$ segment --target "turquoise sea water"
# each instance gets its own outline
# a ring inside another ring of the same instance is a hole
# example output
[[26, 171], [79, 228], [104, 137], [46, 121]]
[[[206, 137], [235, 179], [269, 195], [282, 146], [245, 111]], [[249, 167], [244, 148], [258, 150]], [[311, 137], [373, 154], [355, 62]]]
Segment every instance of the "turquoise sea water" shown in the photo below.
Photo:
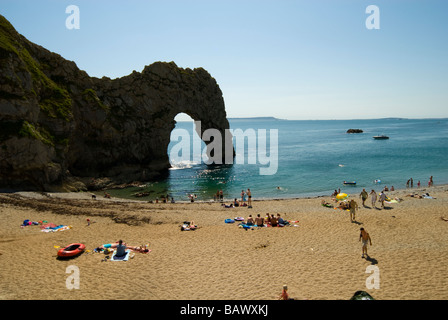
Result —
[[[240, 198], [241, 190], [250, 188], [254, 199], [271, 199], [304, 197], [330, 194], [336, 189], [351, 194], [359, 193], [362, 188], [380, 190], [385, 186], [399, 188], [405, 188], [408, 179], [413, 178], [415, 188], [419, 179], [422, 186], [427, 186], [429, 177], [433, 176], [436, 185], [448, 183], [448, 119], [387, 119], [365, 120], [321, 120], [311, 121], [230, 119], [230, 129], [253, 130], [258, 133], [262, 129], [266, 129], [269, 138], [269, 129], [278, 130], [278, 169], [274, 175], [260, 175], [260, 167], [268, 167], [258, 162], [249, 165], [247, 155], [259, 146], [250, 147], [247, 140], [244, 150], [246, 163], [214, 167], [210, 167], [191, 156], [191, 160], [174, 163], [168, 178], [162, 181], [146, 183], [145, 188], [130, 188], [111, 192], [113, 196], [130, 197], [137, 192], [151, 192], [148, 197], [137, 199], [144, 200], [152, 200], [167, 194], [178, 200], [188, 200], [188, 194], [196, 194], [198, 200], [210, 200], [218, 190], [222, 190], [225, 199]], [[198, 139], [192, 122], [178, 122], [176, 128], [185, 129]], [[372, 137], [383, 133], [391, 138], [387, 140], [376, 140]], [[364, 133], [354, 134], [346, 134], [347, 129], [362, 129]], [[356, 181], [356, 186], [345, 186], [342, 181]], [[167, 150], [168, 154], [179, 141], [173, 141]], [[268, 138], [266, 153], [270, 154], [270, 142]], [[191, 153], [193, 153], [193, 142], [191, 142]], [[381, 180], [380, 185], [374, 180]]]

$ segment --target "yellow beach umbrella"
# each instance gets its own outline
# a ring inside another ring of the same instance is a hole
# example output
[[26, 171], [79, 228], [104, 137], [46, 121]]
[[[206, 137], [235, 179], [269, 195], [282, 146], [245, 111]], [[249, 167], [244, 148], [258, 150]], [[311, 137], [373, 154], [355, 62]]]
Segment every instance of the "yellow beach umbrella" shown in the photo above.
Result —
[[341, 200], [343, 200], [349, 197], [348, 196], [346, 193], [338, 193], [340, 194], [336, 195], [336, 199]]

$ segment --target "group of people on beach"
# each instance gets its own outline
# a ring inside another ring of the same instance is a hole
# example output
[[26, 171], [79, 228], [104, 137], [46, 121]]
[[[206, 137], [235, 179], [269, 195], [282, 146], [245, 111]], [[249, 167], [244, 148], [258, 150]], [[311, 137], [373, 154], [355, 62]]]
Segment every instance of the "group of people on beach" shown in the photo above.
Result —
[[268, 225], [272, 227], [284, 226], [289, 224], [289, 221], [283, 219], [279, 213], [278, 212], [276, 216], [273, 214], [266, 213], [266, 217], [262, 217], [259, 213], [254, 219], [251, 214], [247, 219], [245, 224], [251, 226], [263, 227], [266, 225]]
[[[411, 178], [407, 180], [406, 184], [406, 188], [413, 188], [413, 178]], [[428, 181], [428, 187], [432, 187], [434, 185], [433, 176], [430, 176], [429, 180]], [[420, 180], [418, 180], [417, 185], [418, 189], [421, 185], [421, 184]]]
[[[224, 204], [221, 205], [226, 208], [245, 207], [252, 208], [252, 194], [250, 189], [248, 187], [247, 191], [243, 190], [241, 192], [241, 201], [237, 200], [239, 199], [235, 197], [232, 203], [228, 205]], [[215, 202], [218, 198], [220, 200], [219, 201], [223, 202], [223, 197], [222, 190], [220, 190], [215, 197]]]
[[[362, 199], [362, 203], [363, 207], [366, 207], [365, 202], [368, 198], [370, 194], [371, 199], [371, 203], [373, 208], [376, 208], [376, 203], [378, 198], [378, 196], [374, 189], [373, 188], [369, 194], [368, 194], [365, 189], [363, 189], [360, 194], [360, 198]], [[381, 207], [384, 208], [384, 202], [386, 201], [387, 197], [387, 196], [384, 191], [388, 191], [390, 190], [386, 187], [380, 192], [379, 196], [379, 200], [378, 200], [381, 204]], [[394, 191], [393, 186], [390, 191]]]

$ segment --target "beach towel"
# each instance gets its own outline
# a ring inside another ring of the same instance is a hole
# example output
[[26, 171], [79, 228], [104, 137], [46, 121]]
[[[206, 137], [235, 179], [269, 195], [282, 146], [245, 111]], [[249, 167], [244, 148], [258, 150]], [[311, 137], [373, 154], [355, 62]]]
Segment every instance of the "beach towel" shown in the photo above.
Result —
[[256, 227], [255, 225], [239, 224], [239, 228], [243, 228], [247, 230], [248, 229], [256, 228]]
[[71, 226], [59, 225], [60, 226], [52, 227], [46, 227], [41, 230], [43, 232], [54, 232], [68, 230], [72, 227]]
[[120, 257], [116, 257], [116, 254], [117, 250], [114, 251], [112, 256], [110, 260], [113, 261], [127, 261], [129, 259], [130, 253], [131, 250], [127, 249], [129, 250], [126, 250], [126, 254], [124, 256]]
[[384, 201], [389, 204], [395, 203], [398, 203], [398, 201], [396, 200], [392, 200], [388, 201]]

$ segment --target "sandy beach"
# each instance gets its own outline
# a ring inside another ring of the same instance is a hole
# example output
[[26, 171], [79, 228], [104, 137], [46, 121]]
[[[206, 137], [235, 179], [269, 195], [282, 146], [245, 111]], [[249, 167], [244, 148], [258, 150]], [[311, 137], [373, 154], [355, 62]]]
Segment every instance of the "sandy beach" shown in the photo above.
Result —
[[[448, 218], [448, 186], [436, 186], [429, 188], [399, 190], [386, 193], [392, 199], [403, 199], [394, 203], [386, 203], [386, 209], [373, 209], [369, 198], [363, 208], [358, 194], [349, 195], [360, 205], [355, 222], [351, 222], [348, 211], [321, 206], [322, 199], [333, 204], [331, 197], [256, 201], [256, 192], [253, 193], [253, 207], [225, 208], [219, 202], [171, 203], [151, 203], [116, 199], [92, 198], [90, 193], [53, 194], [27, 193], [0, 194], [0, 300], [48, 299], [52, 300], [109, 299], [138, 300], [273, 300], [279, 297], [283, 284], [288, 285], [290, 296], [297, 299], [318, 300], [349, 300], [357, 290], [366, 291], [378, 300], [448, 299], [448, 280], [446, 273], [448, 262], [448, 222], [441, 217]], [[106, 254], [93, 252], [96, 247], [120, 239], [130, 245], [149, 244], [150, 253], [134, 253], [128, 261], [104, 261]], [[292, 221], [290, 226], [247, 229], [239, 227], [237, 223], [225, 223], [225, 219], [260, 215], [264, 217], [267, 213], [280, 214], [283, 218]], [[64, 247], [71, 243], [84, 243], [87, 250], [75, 258], [67, 260], [57, 259], [58, 247]], [[40, 225], [20, 226], [25, 219], [70, 226], [69, 230], [43, 233]], [[76, 266], [79, 271], [79, 289], [68, 290], [65, 282], [72, 273], [66, 273], [68, 266]], [[360, 227], [365, 228], [372, 238], [372, 246], [368, 246], [368, 258], [361, 258]], [[373, 273], [369, 266], [375, 266], [379, 288], [367, 288], [366, 281]], [[193, 221], [199, 228], [193, 231], [180, 231], [183, 221]], [[408, 195], [429, 193], [434, 199], [416, 198]]]

